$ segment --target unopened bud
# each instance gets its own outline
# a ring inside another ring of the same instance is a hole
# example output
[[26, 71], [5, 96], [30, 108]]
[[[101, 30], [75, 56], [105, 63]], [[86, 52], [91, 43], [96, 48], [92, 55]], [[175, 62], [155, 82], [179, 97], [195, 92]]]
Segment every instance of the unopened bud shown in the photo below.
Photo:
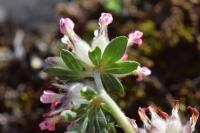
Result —
[[112, 24], [113, 18], [111, 13], [101, 13], [101, 15], [99, 19], [99, 25], [101, 26], [105, 25], [109, 25], [111, 22]]
[[66, 30], [73, 30], [74, 28], [74, 22], [69, 18], [61, 18], [60, 21], [60, 29], [61, 33], [65, 34]]

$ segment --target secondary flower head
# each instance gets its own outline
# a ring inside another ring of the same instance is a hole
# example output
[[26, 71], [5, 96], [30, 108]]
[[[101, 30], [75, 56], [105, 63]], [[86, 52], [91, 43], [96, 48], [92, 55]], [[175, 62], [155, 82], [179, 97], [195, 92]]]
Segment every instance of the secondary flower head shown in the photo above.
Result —
[[[44, 121], [42, 121], [39, 125], [40, 129], [43, 130], [47, 130], [51, 131], [55, 130], [55, 124], [59, 122], [62, 118], [61, 113], [66, 110], [75, 109], [79, 108], [81, 104], [86, 104], [87, 102], [82, 96], [81, 98], [80, 90], [85, 87], [86, 87], [84, 84], [80, 83], [74, 83], [69, 85], [53, 84], [53, 86], [54, 86], [61, 89], [63, 93], [59, 94], [49, 90], [45, 90], [40, 98], [40, 101], [43, 103], [51, 103], [51, 111], [47, 113], [44, 114]], [[59, 105], [61, 106], [58, 106]]]
[[101, 13], [101, 15], [99, 19], [99, 25], [102, 26], [106, 26], [110, 24], [111, 22], [112, 24], [113, 18], [111, 13]]
[[129, 39], [129, 45], [134, 43], [135, 44], [138, 46], [141, 46], [143, 42], [141, 38], [143, 36], [143, 32], [139, 31], [134, 31], [136, 32], [133, 32], [128, 35]]
[[61, 33], [65, 34], [66, 30], [73, 30], [74, 28], [74, 22], [69, 18], [61, 18], [60, 21], [60, 29]]
[[[199, 112], [197, 109], [190, 106], [188, 108], [192, 113], [192, 115], [190, 119], [185, 125], [181, 122], [180, 117], [178, 114], [179, 102], [177, 101], [175, 101], [175, 103], [173, 107], [171, 116], [170, 116], [165, 112], [162, 111], [158, 108], [154, 106], [149, 106], [148, 109], [144, 108], [139, 108], [138, 111], [140, 117], [144, 124], [144, 128], [138, 128], [136, 123], [131, 123], [133, 127], [134, 128], [136, 129], [138, 133], [148, 133], [146, 132], [153, 133], [191, 133], [194, 131], [197, 120], [199, 116]], [[150, 112], [151, 116], [150, 118], [146, 115], [147, 111]]]

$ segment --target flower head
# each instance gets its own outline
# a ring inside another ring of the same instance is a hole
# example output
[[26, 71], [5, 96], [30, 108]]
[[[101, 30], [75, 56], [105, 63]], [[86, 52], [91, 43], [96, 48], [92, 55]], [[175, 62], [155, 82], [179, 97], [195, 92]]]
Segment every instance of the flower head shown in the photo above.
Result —
[[[79, 59], [87, 65], [93, 67], [94, 65], [91, 61], [88, 55], [88, 52], [93, 50], [97, 47], [100, 48], [101, 52], [103, 53], [105, 49], [108, 45], [110, 42], [109, 40], [107, 28], [109, 24], [111, 24], [113, 20], [113, 17], [111, 13], [101, 13], [101, 15], [99, 18], [99, 28], [94, 31], [94, 37], [92, 41], [92, 44], [90, 45], [85, 41], [80, 38], [73, 30], [75, 25], [74, 25], [73, 21], [69, 18], [61, 18], [60, 21], [60, 30], [64, 35], [61, 40], [64, 44], [67, 44], [67, 46], [76, 56]], [[134, 33], [130, 33], [129, 36], [128, 45], [134, 43], [138, 45], [140, 45], [142, 44], [142, 40], [141, 38], [143, 34], [141, 31], [135, 31]], [[122, 58], [121, 60], [127, 60], [128, 57], [126, 53]]]

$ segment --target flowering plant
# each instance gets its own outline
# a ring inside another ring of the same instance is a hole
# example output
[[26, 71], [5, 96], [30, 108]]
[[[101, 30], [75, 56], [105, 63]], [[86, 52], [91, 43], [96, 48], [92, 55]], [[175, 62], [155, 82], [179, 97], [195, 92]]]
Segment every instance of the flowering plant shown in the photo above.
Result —
[[61, 90], [58, 94], [50, 90], [45, 90], [40, 98], [42, 103], [51, 103], [51, 111], [43, 116], [46, 118], [39, 125], [42, 130], [48, 129], [49, 131], [55, 130], [55, 124], [60, 121], [67, 123], [67, 129], [66, 133], [116, 133], [115, 126], [117, 125], [127, 133], [136, 133], [134, 132], [144, 133], [148, 132], [155, 133], [177, 133], [181, 132], [186, 133], [191, 133], [193, 130], [199, 114], [197, 110], [191, 107], [189, 108], [193, 113], [190, 122], [183, 127], [177, 112], [178, 110], [178, 102], [174, 107], [170, 118], [167, 114], [152, 106], [147, 109], [151, 114], [151, 121], [146, 114], [146, 109], [142, 108], [138, 110], [141, 119], [144, 123], [144, 129], [138, 128], [134, 120], [127, 117], [125, 115], [109, 95], [106, 90], [113, 92], [119, 95], [124, 95], [124, 89], [119, 79], [119, 78], [132, 74], [138, 76], [137, 80], [141, 80], [146, 76], [150, 75], [151, 71], [146, 67], [141, 67], [138, 62], [128, 60], [128, 56], [126, 53], [128, 47], [134, 44], [138, 46], [142, 45], [142, 39], [143, 33], [140, 31], [136, 31], [129, 34], [128, 38], [124, 36], [120, 36], [115, 38], [110, 41], [108, 37], [107, 27], [113, 20], [111, 13], [102, 13], [99, 19], [99, 24], [100, 28], [94, 31], [94, 37], [90, 46], [74, 32], [74, 22], [69, 18], [60, 18], [60, 32], [64, 35], [61, 41], [66, 44], [66, 48], [60, 51], [60, 56], [54, 57], [49, 57], [45, 60], [49, 66], [45, 71], [50, 75], [57, 77], [60, 81], [60, 83], [53, 83], [52, 85]]

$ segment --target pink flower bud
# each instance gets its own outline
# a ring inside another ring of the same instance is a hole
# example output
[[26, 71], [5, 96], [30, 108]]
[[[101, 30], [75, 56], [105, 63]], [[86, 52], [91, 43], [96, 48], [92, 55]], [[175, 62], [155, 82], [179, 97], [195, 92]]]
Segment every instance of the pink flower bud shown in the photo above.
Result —
[[170, 117], [169, 116], [165, 111], [164, 113], [161, 109], [157, 108], [156, 111], [159, 115], [161, 117], [166, 120]]
[[152, 125], [150, 124], [151, 122], [147, 115], [146, 114], [146, 109], [144, 108], [139, 107], [138, 112], [138, 113], [140, 117], [140, 118], [144, 124], [145, 126], [146, 127], [148, 128]]
[[145, 76], [149, 76], [151, 74], [151, 70], [149, 68], [145, 67], [138, 67], [136, 71], [133, 72], [133, 74], [137, 76], [137, 81], [142, 81]]
[[121, 59], [122, 61], [126, 61], [128, 58], [128, 54], [124, 54]]
[[43, 94], [40, 98], [40, 101], [43, 103], [53, 103], [56, 99], [56, 93], [52, 92], [54, 91], [49, 90], [45, 90], [44, 92], [43, 90]]
[[58, 105], [61, 104], [61, 100], [59, 98], [57, 101], [56, 99], [53, 103], [52, 101], [51, 108], [51, 110], [55, 110]]
[[188, 106], [187, 109], [189, 109], [192, 113], [192, 117], [190, 118], [190, 122], [192, 129], [193, 131], [194, 129], [194, 128], [198, 119], [199, 115], [199, 111], [195, 108], [191, 106]]
[[131, 125], [134, 129], [138, 129], [138, 127], [136, 123], [136, 120], [132, 119], [128, 119]]
[[149, 68], [145, 67], [141, 67], [140, 72], [141, 74], [145, 76], [149, 76], [151, 74], [151, 70]]
[[143, 41], [142, 41], [141, 37], [143, 36], [143, 32], [139, 31], [134, 31], [136, 32], [131, 33], [128, 35], [129, 39], [129, 43], [132, 44], [133, 43], [137, 45], [137, 46], [141, 46]]
[[105, 25], [105, 26], [110, 24], [111, 22], [112, 24], [113, 18], [111, 13], [101, 13], [101, 15], [99, 19], [99, 25], [101, 26]]
[[52, 119], [49, 118], [47, 118], [39, 124], [40, 129], [42, 130], [46, 130], [46, 129], [50, 131], [54, 131], [55, 129], [55, 123], [50, 120]]
[[61, 18], [60, 21], [60, 29], [61, 33], [65, 34], [66, 30], [73, 30], [74, 28], [74, 22], [69, 18]]

